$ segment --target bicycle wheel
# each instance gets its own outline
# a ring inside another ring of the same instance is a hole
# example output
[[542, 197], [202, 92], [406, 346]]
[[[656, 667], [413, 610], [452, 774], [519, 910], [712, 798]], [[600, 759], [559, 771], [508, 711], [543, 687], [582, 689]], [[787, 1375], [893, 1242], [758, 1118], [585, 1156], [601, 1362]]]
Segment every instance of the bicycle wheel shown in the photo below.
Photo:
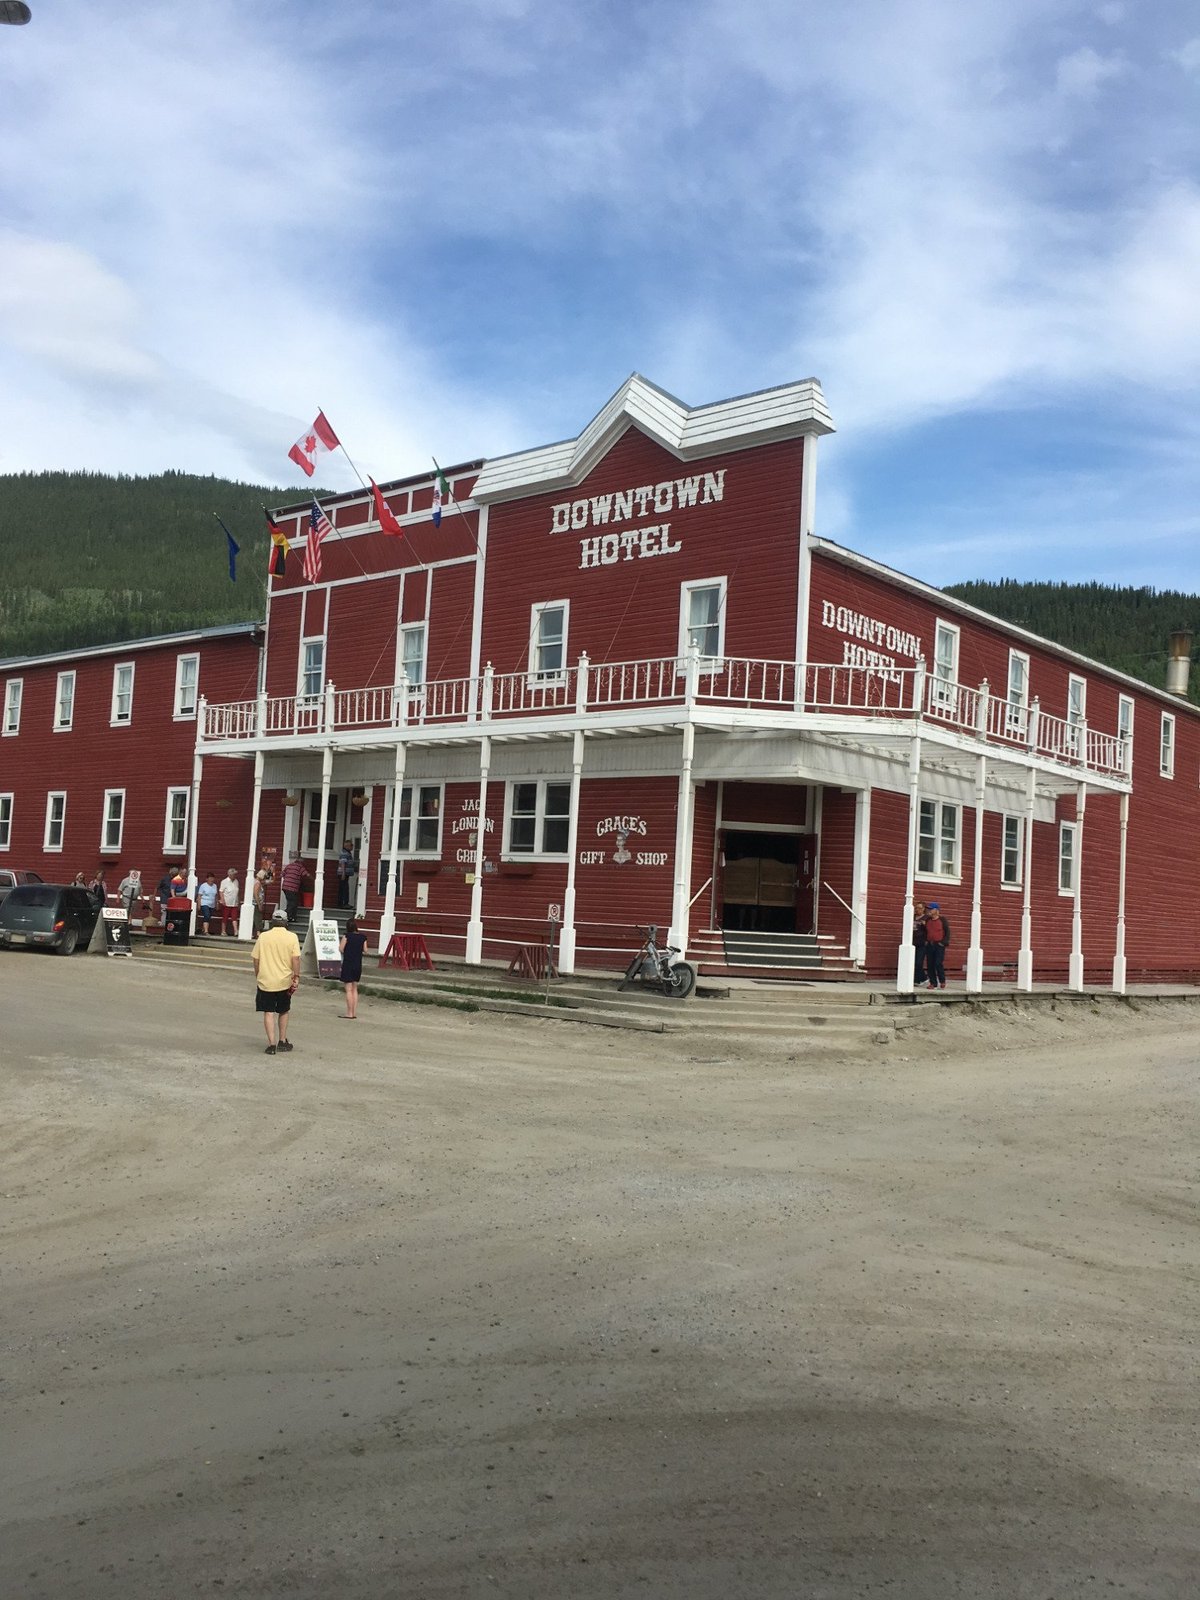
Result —
[[670, 968], [669, 973], [664, 983], [664, 993], [673, 998], [686, 999], [693, 991], [696, 981], [696, 974], [693, 967], [686, 963], [679, 963]]
[[644, 960], [644, 952], [639, 951], [631, 961], [619, 986], [620, 991], [626, 990], [633, 986], [640, 976]]

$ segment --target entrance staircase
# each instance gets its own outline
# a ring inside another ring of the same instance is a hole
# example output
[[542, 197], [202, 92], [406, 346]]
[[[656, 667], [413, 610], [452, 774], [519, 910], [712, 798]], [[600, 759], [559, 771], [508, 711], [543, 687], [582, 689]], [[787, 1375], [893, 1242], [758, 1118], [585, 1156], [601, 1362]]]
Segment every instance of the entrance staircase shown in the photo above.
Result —
[[697, 963], [701, 977], [740, 976], [784, 979], [790, 977], [807, 981], [845, 981], [856, 977], [856, 970], [845, 947], [829, 935], [747, 931], [717, 928], [693, 933], [688, 957]]

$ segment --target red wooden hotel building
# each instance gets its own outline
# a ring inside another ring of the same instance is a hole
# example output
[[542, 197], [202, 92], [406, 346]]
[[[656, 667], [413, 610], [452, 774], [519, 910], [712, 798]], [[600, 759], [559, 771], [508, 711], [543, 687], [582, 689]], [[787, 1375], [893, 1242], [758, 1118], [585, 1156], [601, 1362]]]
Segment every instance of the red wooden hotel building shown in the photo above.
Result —
[[[365, 493], [330, 500], [319, 582], [305, 582], [298, 549], [271, 588], [263, 623], [1, 664], [0, 860], [61, 878], [106, 860], [110, 883], [131, 864], [150, 877], [164, 859], [186, 860], [193, 874], [302, 850], [315, 877], [317, 907], [332, 901], [332, 860], [346, 837], [358, 850], [357, 909], [379, 933], [422, 932], [432, 949], [479, 963], [541, 940], [556, 919], [561, 970], [624, 965], [638, 923], [657, 922], [700, 963], [811, 973], [796, 956], [912, 985], [910, 902], [938, 900], [954, 927], [949, 973], [975, 991], [990, 979], [1125, 984], [1200, 974], [1200, 939], [1190, 918], [1163, 925], [1200, 887], [1194, 843], [1200, 786], [1200, 724], [1193, 706], [987, 615], [814, 533], [817, 442], [833, 430], [819, 384], [811, 380], [692, 409], [635, 374], [575, 439], [450, 471], [453, 499], [435, 528], [429, 473], [386, 486], [403, 537], [384, 536]], [[308, 535], [307, 502], [276, 514], [295, 547]], [[70, 721], [62, 721], [65, 674], [72, 674]]]

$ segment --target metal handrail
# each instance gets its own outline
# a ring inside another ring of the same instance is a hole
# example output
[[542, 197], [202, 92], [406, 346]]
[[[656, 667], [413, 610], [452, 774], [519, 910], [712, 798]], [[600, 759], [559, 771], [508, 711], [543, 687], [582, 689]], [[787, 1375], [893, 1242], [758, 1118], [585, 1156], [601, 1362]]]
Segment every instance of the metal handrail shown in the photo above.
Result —
[[827, 881], [822, 880], [822, 887], [826, 889], [848, 912], [852, 918], [860, 922], [864, 921]]

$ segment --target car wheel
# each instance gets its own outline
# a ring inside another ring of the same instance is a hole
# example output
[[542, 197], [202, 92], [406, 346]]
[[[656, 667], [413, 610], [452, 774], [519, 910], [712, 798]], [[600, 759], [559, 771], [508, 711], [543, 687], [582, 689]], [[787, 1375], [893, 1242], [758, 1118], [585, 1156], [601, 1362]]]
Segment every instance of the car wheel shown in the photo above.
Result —
[[58, 947], [58, 953], [65, 956], [69, 956], [73, 954], [77, 946], [78, 940], [78, 931], [73, 928], [69, 928], [64, 931], [61, 942]]

